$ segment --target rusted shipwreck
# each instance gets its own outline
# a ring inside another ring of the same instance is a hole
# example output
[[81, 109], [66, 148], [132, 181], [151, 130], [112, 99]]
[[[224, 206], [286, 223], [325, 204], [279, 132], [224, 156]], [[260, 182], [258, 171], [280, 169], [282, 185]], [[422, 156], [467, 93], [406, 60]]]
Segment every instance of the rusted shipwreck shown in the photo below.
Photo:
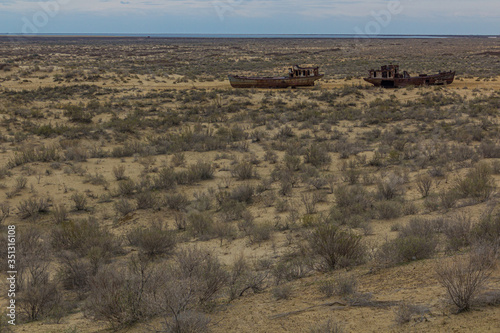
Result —
[[292, 87], [292, 88], [304, 86], [314, 86], [315, 81], [323, 77], [325, 75], [319, 73], [319, 67], [301, 67], [295, 64], [289, 71], [288, 76], [274, 77], [250, 77], [234, 75], [230, 75], [228, 76], [230, 83], [233, 88], [283, 88]]
[[454, 81], [455, 71], [440, 72], [436, 74], [429, 75], [425, 74], [420, 74], [417, 76], [410, 76], [407, 71], [400, 73], [398, 65], [381, 66], [381, 70], [369, 70], [369, 77], [363, 79], [364, 80], [377, 86], [388, 88], [395, 88], [409, 86], [432, 85], [437, 85], [450, 84]]

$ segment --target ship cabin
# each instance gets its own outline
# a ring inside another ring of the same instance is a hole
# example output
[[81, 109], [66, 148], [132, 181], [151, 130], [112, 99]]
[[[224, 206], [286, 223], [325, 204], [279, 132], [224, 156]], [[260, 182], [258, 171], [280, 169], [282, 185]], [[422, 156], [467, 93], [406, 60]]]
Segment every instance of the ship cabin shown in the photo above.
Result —
[[402, 75], [399, 72], [399, 65], [389, 65], [387, 66], [383, 66], [382, 65], [381, 70], [370, 70], [370, 78], [408, 78], [411, 76], [405, 70]]
[[382, 79], [382, 86], [394, 86], [394, 79], [405, 78], [411, 78], [407, 71], [404, 71], [403, 74], [399, 73], [399, 65], [388, 65], [386, 66], [382, 66], [380, 70], [373, 70], [375, 69], [370, 70], [370, 78]]
[[294, 65], [293, 68], [289, 68], [289, 76], [292, 77], [308, 77], [319, 76], [319, 67], [301, 67], [297, 65]]

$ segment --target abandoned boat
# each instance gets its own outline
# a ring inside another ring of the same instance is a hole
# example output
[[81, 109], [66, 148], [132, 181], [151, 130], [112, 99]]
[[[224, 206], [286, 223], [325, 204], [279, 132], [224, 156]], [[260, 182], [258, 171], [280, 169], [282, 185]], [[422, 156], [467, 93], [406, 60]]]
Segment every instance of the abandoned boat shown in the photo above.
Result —
[[395, 88], [413, 85], [413, 86], [426, 85], [437, 85], [450, 84], [454, 81], [455, 71], [441, 72], [432, 75], [422, 74], [413, 77], [409, 75], [407, 71], [399, 73], [399, 65], [389, 65], [387, 66], [382, 66], [380, 70], [370, 70], [368, 78], [364, 78], [364, 80], [377, 86], [388, 88]]
[[301, 67], [294, 64], [293, 68], [289, 68], [288, 76], [276, 77], [249, 77], [234, 75], [230, 75], [228, 76], [230, 83], [233, 88], [281, 88], [307, 86], [314, 86], [315, 81], [323, 77], [325, 74], [319, 74], [319, 67]]

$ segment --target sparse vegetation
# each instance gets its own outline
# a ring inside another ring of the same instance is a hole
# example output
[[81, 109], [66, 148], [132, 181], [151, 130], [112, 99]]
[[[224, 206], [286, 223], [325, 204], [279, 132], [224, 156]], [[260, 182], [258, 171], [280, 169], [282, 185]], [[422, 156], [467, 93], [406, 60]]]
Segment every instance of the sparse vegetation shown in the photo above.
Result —
[[[0, 221], [4, 227], [0, 251], [7, 259], [8, 226], [16, 226], [19, 330], [73, 331], [109, 330], [183, 332], [230, 332], [236, 330], [270, 330], [332, 332], [359, 331], [359, 306], [365, 315], [363, 324], [378, 331], [409, 330], [487, 330], [498, 313], [500, 223], [497, 191], [500, 171], [498, 111], [500, 103], [497, 40], [484, 38], [408, 39], [367, 39], [363, 46], [350, 39], [233, 39], [38, 37], [23, 36], [22, 42], [0, 36], [0, 182]], [[284, 65], [317, 63], [326, 77], [312, 89], [230, 89], [227, 74], [276, 75]], [[399, 63], [412, 74], [454, 68], [458, 77], [453, 85], [380, 90], [364, 83], [362, 76], [390, 60]], [[474, 307], [485, 307], [467, 319], [452, 314], [434, 299], [444, 292], [459, 312]], [[3, 279], [8, 270], [3, 261]]]

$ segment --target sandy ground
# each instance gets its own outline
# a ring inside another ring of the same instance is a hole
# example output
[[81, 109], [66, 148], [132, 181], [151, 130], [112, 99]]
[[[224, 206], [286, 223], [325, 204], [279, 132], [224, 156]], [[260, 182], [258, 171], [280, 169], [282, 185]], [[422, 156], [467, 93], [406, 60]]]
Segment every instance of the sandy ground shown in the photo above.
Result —
[[[437, 282], [433, 268], [437, 260], [425, 260], [385, 269], [365, 265], [348, 272], [316, 273], [309, 277], [289, 283], [293, 290], [291, 299], [275, 301], [269, 288], [261, 294], [249, 294], [226, 305], [211, 314], [213, 333], [234, 332], [244, 333], [249, 332], [307, 332], [309, 327], [331, 318], [342, 325], [347, 332], [500, 332], [500, 308], [492, 306], [479, 307], [470, 312], [456, 315], [451, 305], [446, 302], [444, 290]], [[95, 207], [92, 213], [116, 234], [120, 235], [145, 222], [141, 212], [137, 212], [117, 222], [112, 219], [112, 203], [98, 203], [99, 197], [105, 193], [103, 186], [98, 186], [85, 182], [85, 177], [73, 172], [67, 173], [62, 169], [49, 174], [46, 165], [34, 162], [26, 176], [30, 185], [8, 201], [15, 207], [20, 201], [36, 193], [42, 196], [50, 196], [54, 202], [70, 202], [71, 195], [77, 192], [86, 193], [91, 207]], [[218, 240], [199, 243], [204, 247], [209, 248], [219, 255], [222, 262], [229, 265], [241, 254], [257, 259], [275, 257], [286, 250], [287, 232], [276, 232], [271, 241], [258, 245], [249, 245], [248, 239], [240, 239], [220, 245]], [[149, 161], [134, 158], [114, 159], [90, 159], [78, 164], [89, 175], [101, 174], [108, 180], [110, 189], [118, 185], [113, 176], [113, 167], [122, 164], [127, 164], [127, 175], [133, 179], [140, 179], [144, 166], [157, 167], [168, 165], [169, 157], [161, 156]], [[334, 280], [339, 274], [354, 274], [358, 277], [360, 293], [372, 293], [372, 301], [362, 306], [354, 306], [339, 298], [324, 298], [318, 290], [320, 283], [327, 280]], [[105, 332], [105, 324], [90, 321], [79, 312], [63, 318], [62, 323], [38, 322], [16, 327], [15, 332]], [[137, 88], [145, 92], [155, 89], [230, 89], [228, 81], [173, 83], [178, 77], [174, 76], [161, 82], [146, 82], [144, 76], [126, 83], [100, 82], [94, 84], [106, 87], [124, 89]], [[475, 79], [459, 79], [444, 89], [470, 98], [477, 88], [484, 93], [500, 89], [500, 77], [495, 81], [479, 81]], [[422, 306], [428, 310], [421, 317], [402, 326], [395, 323], [395, 310], [402, 301]], [[12, 81], [0, 82], [1, 87], [18, 90], [60, 85], [48, 79], [29, 78], [29, 82]], [[228, 174], [229, 161], [221, 160], [214, 180], [199, 186], [186, 187], [183, 191], [191, 197], [195, 192], [218, 186], [222, 178]], [[390, 229], [396, 221], [374, 221], [372, 235], [367, 237], [367, 241], [378, 243], [395, 235]], [[365, 84], [361, 79], [321, 81], [321, 89], [339, 88], [348, 85]], [[264, 208], [253, 210], [258, 222], [270, 221], [276, 214], [274, 208]], [[408, 91], [402, 89], [388, 92], [402, 99], [411, 99], [417, 97], [418, 89]], [[493, 272], [489, 289], [497, 291], [500, 287], [500, 267]], [[14, 185], [16, 175], [21, 174], [21, 170], [16, 170], [14, 176], [2, 181], [4, 193]], [[123, 332], [145, 332], [150, 330], [150, 325], [140, 324]], [[264, 164], [256, 168], [262, 176], [268, 174], [270, 165]], [[186, 153], [188, 164], [199, 159], [201, 155]], [[0, 165], [4, 165], [9, 159], [10, 154], [0, 154]], [[262, 158], [264, 152], [260, 146], [250, 148]], [[417, 199], [418, 193], [413, 188], [406, 195]], [[338, 171], [340, 161], [336, 158], [331, 168]], [[206, 153], [202, 156], [213, 161], [215, 153]], [[478, 215], [485, 207], [480, 205], [473, 208]], [[404, 223], [409, 217], [403, 217], [396, 222]], [[7, 152], [13, 148], [5, 146]], [[353, 131], [353, 136], [360, 132]]]

